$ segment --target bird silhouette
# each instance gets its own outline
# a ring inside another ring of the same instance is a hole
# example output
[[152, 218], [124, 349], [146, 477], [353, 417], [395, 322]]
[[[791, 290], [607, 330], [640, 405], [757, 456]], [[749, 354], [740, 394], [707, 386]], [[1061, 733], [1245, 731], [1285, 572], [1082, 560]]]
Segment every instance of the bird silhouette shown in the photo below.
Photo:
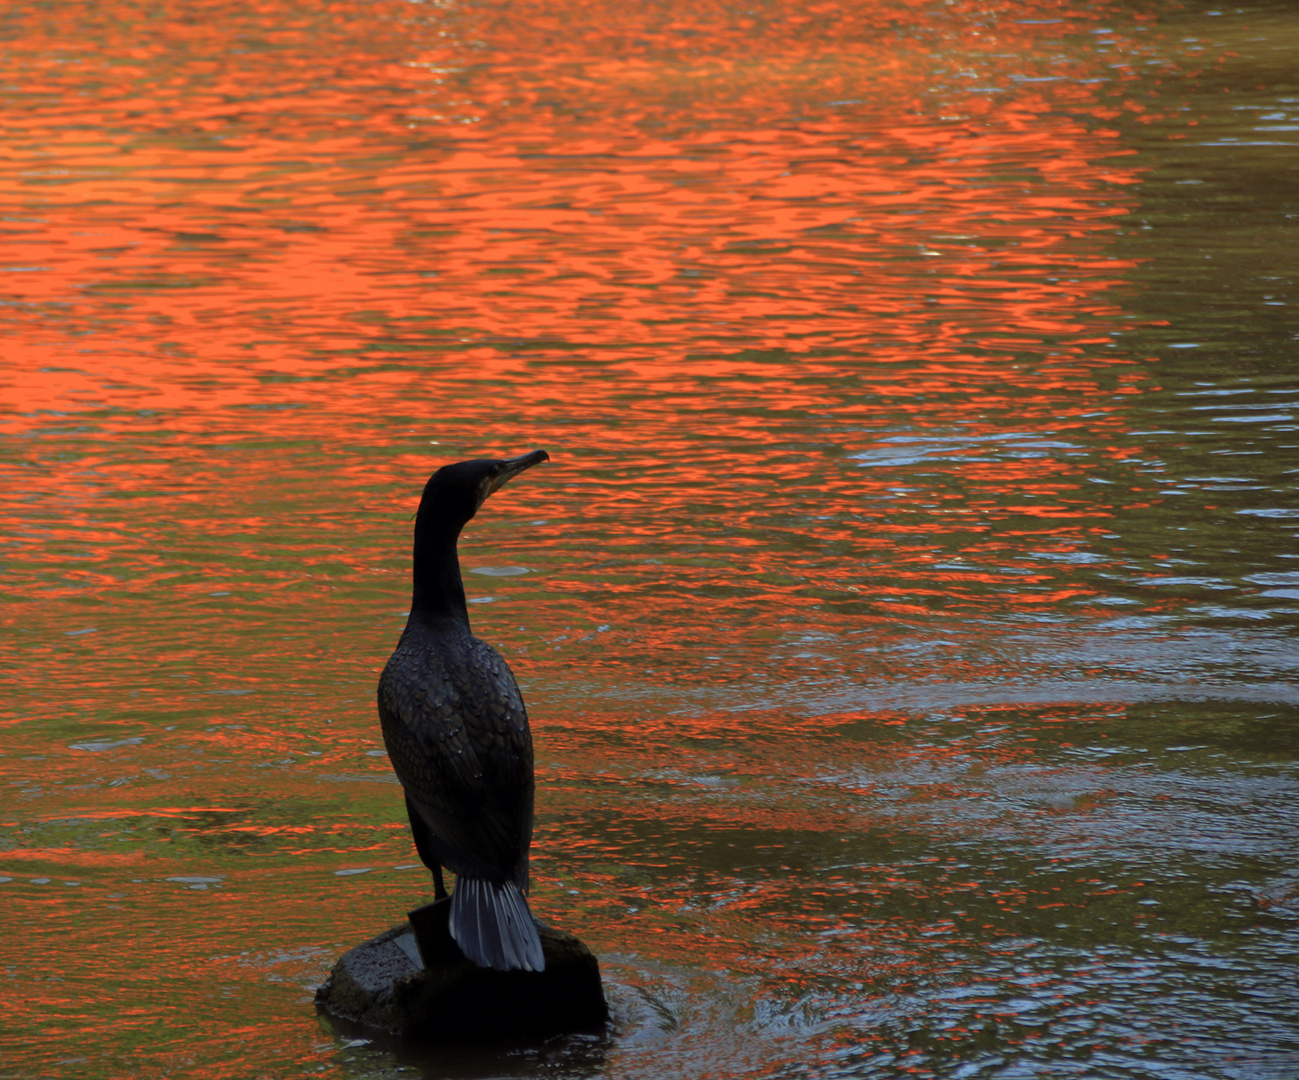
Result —
[[491, 494], [528, 468], [549, 459], [545, 450], [509, 459], [478, 459], [447, 465], [433, 474], [424, 488], [414, 529], [412, 604], [406, 627], [378, 683], [378, 707], [386, 748], [401, 785], [417, 851], [433, 875], [436, 899], [447, 895], [441, 873], [443, 866], [457, 875], [449, 916], [450, 933], [464, 954], [477, 965], [500, 970], [544, 970], [540, 938], [526, 900], [534, 806], [533, 748], [526, 710], [514, 676], [498, 652], [471, 632], [457, 552], [459, 533]]

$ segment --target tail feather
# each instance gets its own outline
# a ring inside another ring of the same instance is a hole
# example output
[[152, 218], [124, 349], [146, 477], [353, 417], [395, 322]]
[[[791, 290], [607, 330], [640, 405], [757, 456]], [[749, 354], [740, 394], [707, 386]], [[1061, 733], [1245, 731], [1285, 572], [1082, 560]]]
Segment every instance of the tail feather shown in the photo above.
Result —
[[524, 895], [514, 882], [496, 883], [480, 879], [458, 877], [453, 894], [449, 922], [451, 935], [468, 958], [479, 966], [502, 970], [543, 971], [545, 964], [540, 939]]

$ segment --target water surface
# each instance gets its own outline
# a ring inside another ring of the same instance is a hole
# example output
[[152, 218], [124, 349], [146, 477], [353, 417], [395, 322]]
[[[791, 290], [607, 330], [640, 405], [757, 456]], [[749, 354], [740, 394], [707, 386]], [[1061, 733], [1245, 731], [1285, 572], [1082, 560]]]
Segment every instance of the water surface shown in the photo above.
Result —
[[[0, 1076], [1113, 1077], [1288, 1080], [1299, 1074], [1299, 775], [1299, 499], [1299, 289], [1299, 16], [1281, 2], [1217, 9], [1201, 3], [656, 3], [213, 3], [55, 4], [0, 15], [4, 124], [0, 160], [0, 591], [0, 958], [5, 974]], [[539, 758], [533, 909], [599, 952], [617, 1022], [609, 1038], [524, 1052], [424, 1054], [334, 1030], [310, 998], [338, 954], [429, 897], [374, 715], [374, 684], [408, 610], [410, 520], [425, 477], [444, 461], [539, 448], [553, 459], [492, 499], [461, 544], [475, 630], [505, 652], [528, 698]]]

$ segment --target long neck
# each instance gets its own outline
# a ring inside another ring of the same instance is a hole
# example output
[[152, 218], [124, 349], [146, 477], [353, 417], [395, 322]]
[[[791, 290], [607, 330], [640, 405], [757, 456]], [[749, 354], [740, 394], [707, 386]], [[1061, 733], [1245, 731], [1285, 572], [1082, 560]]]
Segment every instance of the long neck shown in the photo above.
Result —
[[460, 526], [430, 519], [422, 513], [417, 519], [414, 546], [411, 618], [429, 622], [449, 621], [469, 626], [466, 601], [456, 549]]

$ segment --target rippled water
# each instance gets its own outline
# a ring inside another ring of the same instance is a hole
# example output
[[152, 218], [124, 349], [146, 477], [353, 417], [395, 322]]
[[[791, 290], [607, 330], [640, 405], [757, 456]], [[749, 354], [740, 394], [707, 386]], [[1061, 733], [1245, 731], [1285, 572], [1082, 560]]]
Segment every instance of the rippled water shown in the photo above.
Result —
[[[89, 4], [67, 1], [0, 14], [0, 341], [0, 666], [1, 1076], [1089, 1077], [1290, 1080], [1299, 1075], [1299, 678], [1299, 373], [1298, 16], [1290, 5], [1045, 0], [731, 5], [576, 2]], [[374, 716], [374, 683], [407, 611], [409, 525], [424, 478], [445, 460], [541, 448], [554, 459], [492, 499], [461, 543], [476, 630], [506, 653], [528, 697], [539, 754], [533, 909], [600, 953], [617, 1024], [609, 1039], [515, 1053], [422, 1051], [362, 1040], [316, 1016], [310, 996], [339, 953], [429, 897]]]

